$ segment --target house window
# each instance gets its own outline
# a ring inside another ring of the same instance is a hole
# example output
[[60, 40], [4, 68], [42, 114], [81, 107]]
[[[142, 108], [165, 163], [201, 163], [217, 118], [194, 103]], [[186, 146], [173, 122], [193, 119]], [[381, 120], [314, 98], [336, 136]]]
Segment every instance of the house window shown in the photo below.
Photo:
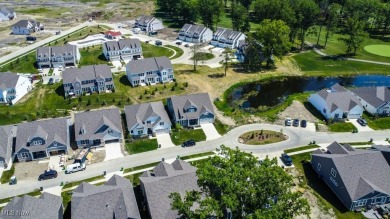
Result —
[[367, 201], [368, 200], [358, 200], [357, 202], [356, 200], [355, 207], [364, 206], [366, 205]]
[[138, 130], [138, 135], [139, 135], [143, 134], [143, 130]]
[[40, 140], [36, 141], [33, 141], [33, 145], [41, 145], [42, 143], [42, 141]]
[[29, 153], [27, 152], [22, 152], [21, 154], [20, 152], [20, 157], [23, 158], [29, 158]]
[[109, 131], [108, 129], [108, 134], [114, 133], [112, 132], [114, 131], [110, 129]]
[[149, 120], [145, 123], [150, 124], [151, 124], [151, 120], [150, 122]]
[[160, 125], [164, 125], [164, 122], [160, 122]]
[[337, 175], [337, 173], [332, 167], [331, 171], [331, 175], [334, 177], [338, 176]]
[[324, 107], [323, 112], [324, 113], [326, 113], [326, 109]]
[[55, 147], [57, 147], [57, 142], [54, 142], [53, 145]]
[[321, 165], [322, 164], [318, 163], [317, 168], [318, 171], [320, 171], [321, 167]]

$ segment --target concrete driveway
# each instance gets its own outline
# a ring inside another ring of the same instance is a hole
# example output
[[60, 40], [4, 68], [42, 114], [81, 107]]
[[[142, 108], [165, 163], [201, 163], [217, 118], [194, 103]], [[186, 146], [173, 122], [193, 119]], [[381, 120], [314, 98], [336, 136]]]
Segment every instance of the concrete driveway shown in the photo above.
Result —
[[172, 142], [171, 137], [169, 133], [160, 133], [156, 134], [156, 137], [159, 145], [161, 145], [161, 149], [164, 148], [175, 147], [175, 146]]
[[210, 123], [205, 123], [207, 124], [201, 124], [201, 126], [206, 136], [206, 140], [211, 140], [216, 139], [222, 136], [217, 132], [217, 130], [215, 128], [214, 124]]
[[119, 61], [112, 61], [113, 66], [117, 67], [115, 68], [122, 67], [122, 63]]
[[358, 119], [349, 119], [349, 122], [353, 124], [358, 130], [359, 132], [372, 131], [374, 130], [372, 129], [371, 128], [367, 126], [363, 126], [358, 123], [357, 120]]
[[119, 142], [114, 142], [116, 143], [110, 143], [105, 145], [106, 155], [104, 161], [113, 160], [117, 158], [119, 158], [124, 157], [124, 156], [121, 151], [121, 146]]

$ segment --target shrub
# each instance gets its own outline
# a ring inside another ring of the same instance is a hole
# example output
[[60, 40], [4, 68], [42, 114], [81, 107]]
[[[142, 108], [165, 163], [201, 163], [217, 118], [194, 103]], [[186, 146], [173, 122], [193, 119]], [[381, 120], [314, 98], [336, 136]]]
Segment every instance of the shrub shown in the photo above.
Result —
[[184, 87], [188, 87], [188, 82], [184, 82], [183, 85]]
[[175, 91], [175, 86], [172, 86], [171, 91]]
[[91, 105], [91, 101], [92, 100], [88, 99], [87, 104], [87, 106], [90, 106]]

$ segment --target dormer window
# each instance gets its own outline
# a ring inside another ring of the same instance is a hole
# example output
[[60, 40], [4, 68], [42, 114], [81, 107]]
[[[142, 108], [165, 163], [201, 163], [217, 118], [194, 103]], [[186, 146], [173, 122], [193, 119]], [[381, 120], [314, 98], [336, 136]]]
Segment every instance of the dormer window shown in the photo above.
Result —
[[85, 129], [81, 129], [80, 132], [80, 134], [85, 134]]
[[33, 141], [33, 145], [42, 145], [42, 141], [40, 140], [36, 140], [38, 141]]

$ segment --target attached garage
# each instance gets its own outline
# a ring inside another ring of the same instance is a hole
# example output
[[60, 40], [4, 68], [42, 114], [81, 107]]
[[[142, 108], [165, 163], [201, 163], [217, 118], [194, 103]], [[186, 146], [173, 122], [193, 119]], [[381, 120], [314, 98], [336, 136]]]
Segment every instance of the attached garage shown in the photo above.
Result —
[[105, 144], [114, 143], [120, 142], [119, 139], [111, 139], [109, 140], [105, 140]]

